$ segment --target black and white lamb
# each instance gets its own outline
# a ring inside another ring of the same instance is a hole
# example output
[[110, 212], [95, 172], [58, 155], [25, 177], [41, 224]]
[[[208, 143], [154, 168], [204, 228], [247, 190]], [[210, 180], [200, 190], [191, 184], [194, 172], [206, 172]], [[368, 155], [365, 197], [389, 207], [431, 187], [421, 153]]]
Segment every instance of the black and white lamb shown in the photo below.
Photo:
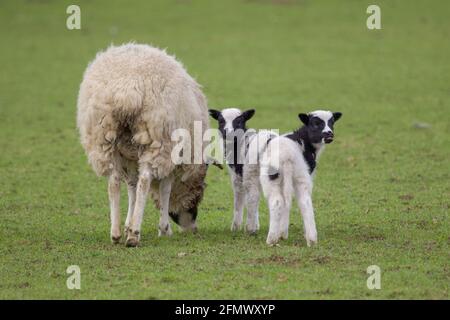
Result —
[[219, 122], [219, 129], [224, 141], [226, 162], [234, 161], [229, 165], [235, 197], [234, 204], [234, 215], [232, 230], [237, 230], [242, 222], [243, 202], [244, 198], [247, 208], [247, 231], [256, 232], [259, 226], [258, 217], [258, 205], [261, 187], [267, 200], [270, 213], [270, 226], [266, 242], [270, 245], [276, 244], [279, 240], [288, 238], [289, 216], [292, 197], [296, 198], [302, 214], [307, 245], [317, 242], [317, 234], [312, 203], [313, 178], [317, 161], [326, 144], [331, 143], [334, 137], [333, 128], [334, 123], [343, 115], [339, 112], [317, 110], [308, 114], [298, 114], [303, 126], [296, 131], [279, 136], [267, 131], [251, 134], [236, 134], [236, 132], [247, 132], [246, 123], [254, 114], [254, 110], [242, 112], [238, 109], [230, 108], [222, 111], [210, 110], [210, 115]]

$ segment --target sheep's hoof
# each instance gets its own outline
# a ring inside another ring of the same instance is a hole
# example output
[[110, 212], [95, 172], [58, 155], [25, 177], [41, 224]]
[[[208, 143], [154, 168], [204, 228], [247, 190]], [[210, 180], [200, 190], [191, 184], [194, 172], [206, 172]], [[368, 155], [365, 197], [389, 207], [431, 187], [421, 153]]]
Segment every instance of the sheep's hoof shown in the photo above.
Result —
[[269, 234], [266, 240], [266, 242], [269, 246], [273, 246], [277, 244], [279, 241], [280, 237], [276, 235], [272, 234]]
[[239, 231], [241, 228], [241, 224], [236, 222], [233, 222], [231, 226], [231, 231], [234, 232]]
[[172, 236], [172, 231], [169, 223], [165, 225], [160, 225], [159, 228], [158, 236], [160, 237], [163, 236]]
[[111, 240], [113, 244], [117, 244], [120, 243], [121, 236], [120, 235], [118, 236], [111, 236]]
[[126, 243], [126, 247], [137, 247], [139, 243], [139, 239], [140, 235], [139, 236], [139, 231], [130, 232], [132, 231], [130, 229], [129, 232], [125, 245]]
[[259, 229], [259, 227], [257, 226], [252, 226], [247, 224], [246, 226], [246, 230], [248, 234], [252, 236], [256, 235]]
[[317, 239], [316, 241], [312, 240], [310, 240], [306, 239], [307, 245], [309, 247], [311, 247], [317, 245]]
[[317, 233], [315, 232], [311, 232], [313, 233], [306, 233], [305, 235], [305, 239], [307, 243], [307, 246], [310, 247], [316, 244], [317, 244]]

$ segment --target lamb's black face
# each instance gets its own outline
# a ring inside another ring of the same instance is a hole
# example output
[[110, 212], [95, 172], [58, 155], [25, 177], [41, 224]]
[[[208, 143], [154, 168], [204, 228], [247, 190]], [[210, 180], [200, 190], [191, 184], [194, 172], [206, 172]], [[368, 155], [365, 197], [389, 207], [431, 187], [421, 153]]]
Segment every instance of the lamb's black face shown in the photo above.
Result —
[[255, 110], [252, 109], [242, 112], [238, 109], [234, 108], [230, 108], [220, 111], [210, 109], [209, 112], [214, 119], [218, 121], [218, 128], [221, 134], [223, 139], [240, 130], [245, 133], [246, 129], [246, 122], [254, 116]]
[[327, 144], [332, 142], [334, 137], [333, 127], [335, 122], [342, 116], [342, 113], [338, 112], [323, 111], [315, 111], [308, 114], [299, 113], [299, 118], [305, 125], [307, 129], [309, 140], [310, 138], [311, 143], [325, 143]]

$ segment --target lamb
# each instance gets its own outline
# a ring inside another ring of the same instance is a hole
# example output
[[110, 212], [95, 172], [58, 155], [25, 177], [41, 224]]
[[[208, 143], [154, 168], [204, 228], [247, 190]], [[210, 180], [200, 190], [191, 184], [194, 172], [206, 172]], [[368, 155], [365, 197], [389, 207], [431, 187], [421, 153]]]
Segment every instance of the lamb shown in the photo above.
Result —
[[[293, 195], [296, 199], [303, 218], [305, 237], [308, 247], [317, 242], [317, 233], [312, 202], [313, 177], [318, 159], [327, 144], [331, 143], [334, 139], [333, 126], [343, 113], [318, 110], [308, 114], [300, 113], [299, 117], [304, 126], [293, 132], [272, 140], [264, 152], [272, 152], [268, 162], [261, 169], [260, 181], [264, 194], [267, 199], [270, 213], [270, 225], [266, 243], [273, 246], [281, 239], [287, 239], [288, 235], [290, 207]], [[274, 153], [271, 149], [274, 143], [278, 145]]]
[[184, 230], [196, 230], [197, 209], [204, 192], [207, 167], [206, 161], [199, 164], [175, 164], [171, 158], [171, 151], [176, 142], [171, 140], [171, 133], [176, 129], [183, 128], [193, 134], [193, 121], [200, 121], [203, 131], [209, 128], [207, 103], [200, 86], [186, 71], [180, 62], [162, 50], [147, 45], [130, 43], [119, 46], [112, 46], [103, 52], [99, 52], [94, 60], [87, 67], [80, 88], [77, 107], [77, 123], [81, 140], [89, 161], [98, 176], [108, 176], [108, 190], [110, 205], [111, 231], [110, 235], [113, 243], [118, 243], [121, 237], [119, 203], [121, 181], [125, 181], [128, 188], [128, 210], [125, 226], [126, 246], [134, 247], [139, 244], [142, 219], [147, 198], [149, 194], [160, 211], [159, 236], [172, 234], [169, 216]]
[[[254, 202], [259, 202], [259, 188], [255, 186], [255, 181], [259, 178], [260, 185], [267, 200], [270, 213], [270, 225], [266, 243], [273, 246], [281, 239], [288, 239], [289, 215], [292, 197], [296, 197], [303, 217], [306, 241], [308, 246], [317, 242], [317, 234], [311, 197], [313, 183], [312, 183], [318, 158], [323, 151], [325, 144], [333, 142], [333, 124], [341, 117], [343, 113], [318, 110], [308, 114], [300, 113], [299, 117], [304, 126], [293, 132], [287, 133], [282, 136], [270, 135], [266, 133], [258, 133], [249, 144], [247, 154], [258, 153], [258, 165], [242, 164], [241, 174], [245, 185], [253, 186], [245, 190], [245, 197], [254, 203], [247, 208], [258, 206]], [[210, 110], [210, 115], [219, 121], [219, 128], [227, 143], [244, 143], [242, 139], [238, 141], [227, 139], [225, 135], [231, 135], [233, 131], [245, 128], [245, 122], [247, 117], [243, 117], [238, 109], [226, 109], [221, 112], [216, 110]], [[254, 210], [248, 210], [248, 215], [259, 217]], [[237, 120], [240, 116], [244, 120]], [[257, 141], [260, 137], [263, 141]], [[249, 157], [244, 158], [247, 162]]]
[[243, 219], [244, 207], [247, 207], [247, 216], [246, 231], [250, 234], [255, 234], [259, 229], [259, 215], [258, 211], [260, 195], [259, 169], [258, 156], [266, 146], [266, 142], [277, 135], [274, 132], [263, 130], [257, 133], [254, 129], [247, 129], [246, 122], [252, 118], [255, 113], [253, 109], [242, 111], [236, 108], [228, 108], [221, 111], [210, 109], [209, 112], [214, 119], [218, 121], [218, 128], [223, 141], [225, 159], [228, 166], [231, 179], [234, 196], [234, 200], [233, 219], [231, 227], [231, 231], [238, 231], [241, 227]]

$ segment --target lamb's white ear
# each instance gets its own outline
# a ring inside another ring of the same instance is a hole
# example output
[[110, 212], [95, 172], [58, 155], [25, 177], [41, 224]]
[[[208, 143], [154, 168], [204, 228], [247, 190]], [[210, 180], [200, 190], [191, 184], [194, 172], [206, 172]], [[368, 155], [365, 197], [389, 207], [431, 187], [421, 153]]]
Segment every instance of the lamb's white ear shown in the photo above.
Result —
[[221, 113], [220, 111], [212, 109], [207, 110], [209, 111], [210, 116], [216, 120], [218, 120], [219, 117]]

